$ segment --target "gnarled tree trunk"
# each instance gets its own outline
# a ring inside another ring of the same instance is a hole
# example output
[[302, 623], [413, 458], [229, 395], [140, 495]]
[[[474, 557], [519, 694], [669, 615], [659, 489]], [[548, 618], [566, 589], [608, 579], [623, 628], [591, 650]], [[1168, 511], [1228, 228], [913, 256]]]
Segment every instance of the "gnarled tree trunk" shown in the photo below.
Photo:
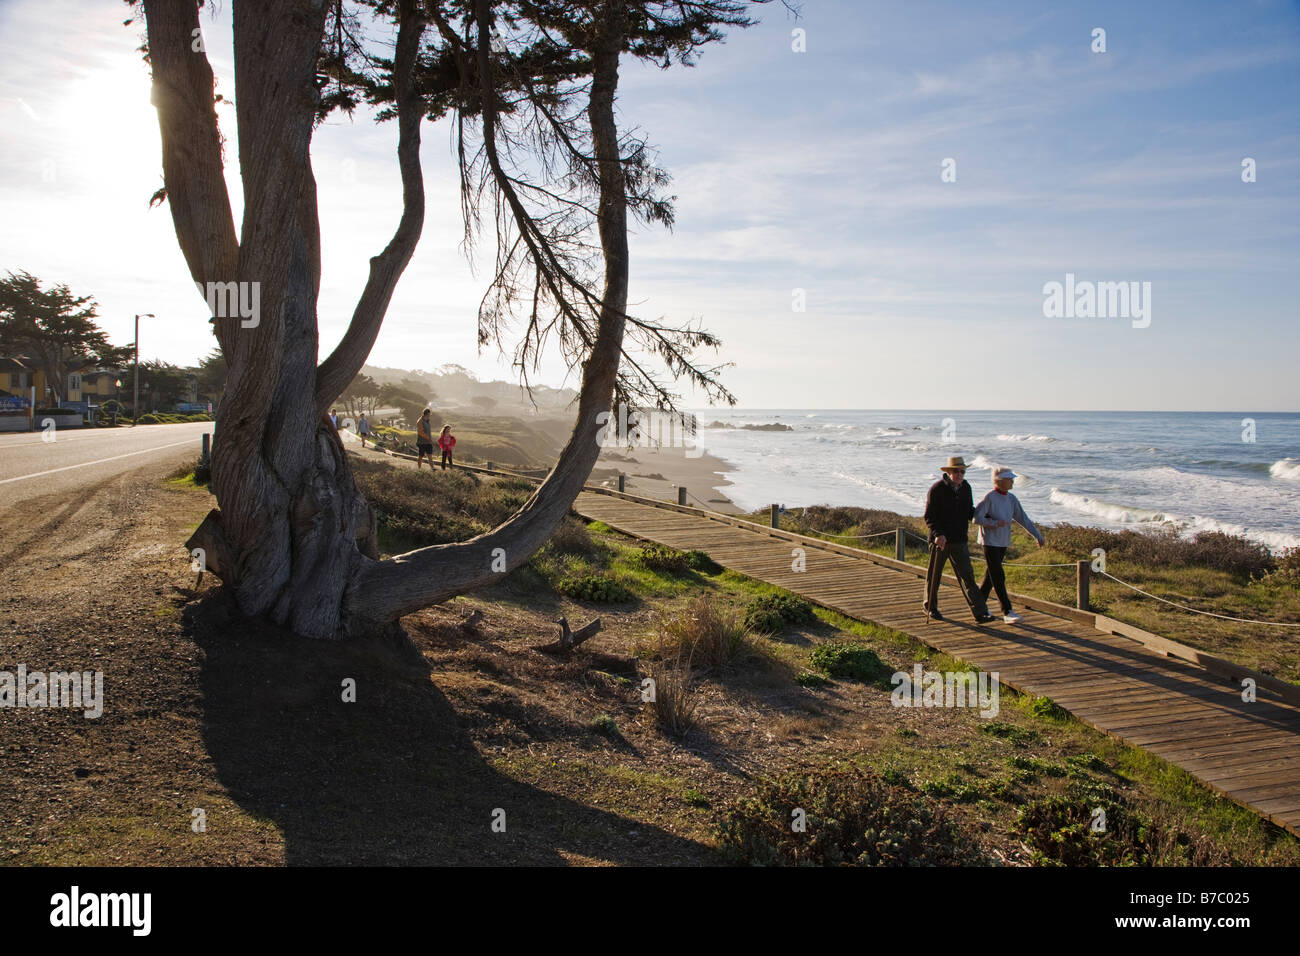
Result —
[[[340, 439], [324, 413], [361, 368], [375, 340], [397, 281], [412, 256], [423, 225], [424, 195], [419, 163], [420, 102], [412, 86], [413, 68], [425, 27], [419, 0], [401, 0], [393, 74], [399, 130], [398, 158], [403, 182], [403, 216], [389, 245], [371, 261], [370, 275], [346, 334], [334, 352], [318, 366], [317, 303], [320, 282], [319, 227], [309, 148], [317, 99], [316, 66], [328, 3], [324, 0], [237, 0], [233, 3], [240, 167], [244, 186], [244, 217], [238, 241], [222, 174], [221, 144], [213, 102], [213, 75], [204, 53], [191, 48], [199, 26], [196, 0], [144, 0], [162, 140], [164, 179], [181, 248], [196, 283], [258, 283], [260, 308], [256, 324], [246, 326], [239, 316], [214, 315], [215, 332], [231, 370], [215, 428], [211, 474], [218, 503], [188, 544], [205, 550], [206, 566], [231, 588], [243, 612], [268, 618], [304, 636], [332, 639], [382, 632], [403, 615], [500, 578], [491, 568], [496, 549], [504, 549], [506, 568], [519, 566], [549, 538], [583, 486], [599, 453], [597, 416], [611, 401], [622, 346], [628, 283], [627, 209], [613, 108], [622, 38], [619, 3], [605, 5], [603, 53], [596, 57], [589, 111], [600, 174], [599, 230], [605, 265], [604, 297], [596, 337], [585, 364], [575, 428], [549, 476], [517, 514], [497, 528], [468, 542], [426, 548], [383, 561], [377, 559], [374, 516], [356, 489]], [[489, 77], [488, 2], [479, 0], [479, 68]], [[484, 131], [491, 149], [492, 104], [484, 108]]]

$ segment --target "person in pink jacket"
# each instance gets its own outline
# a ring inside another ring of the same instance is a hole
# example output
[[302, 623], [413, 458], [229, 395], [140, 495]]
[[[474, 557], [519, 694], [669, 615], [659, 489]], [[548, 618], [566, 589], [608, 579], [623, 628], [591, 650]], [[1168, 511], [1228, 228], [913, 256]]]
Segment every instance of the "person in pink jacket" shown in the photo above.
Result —
[[449, 464], [453, 464], [452, 459], [453, 451], [456, 441], [455, 437], [451, 433], [451, 425], [444, 425], [437, 442], [441, 450], [441, 464], [444, 471]]

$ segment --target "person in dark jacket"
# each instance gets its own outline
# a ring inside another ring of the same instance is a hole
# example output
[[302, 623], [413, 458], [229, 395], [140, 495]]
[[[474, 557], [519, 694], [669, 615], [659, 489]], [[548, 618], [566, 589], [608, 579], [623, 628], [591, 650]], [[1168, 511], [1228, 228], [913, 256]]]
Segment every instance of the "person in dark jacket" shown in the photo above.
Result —
[[995, 620], [988, 610], [987, 601], [975, 582], [969, 554], [968, 527], [975, 511], [971, 489], [964, 479], [966, 467], [962, 457], [950, 457], [946, 466], [941, 467], [944, 477], [929, 489], [924, 516], [930, 532], [930, 554], [926, 583], [926, 597], [923, 607], [929, 619], [943, 620], [936, 603], [945, 563], [950, 559], [964, 596], [978, 623], [987, 623]]

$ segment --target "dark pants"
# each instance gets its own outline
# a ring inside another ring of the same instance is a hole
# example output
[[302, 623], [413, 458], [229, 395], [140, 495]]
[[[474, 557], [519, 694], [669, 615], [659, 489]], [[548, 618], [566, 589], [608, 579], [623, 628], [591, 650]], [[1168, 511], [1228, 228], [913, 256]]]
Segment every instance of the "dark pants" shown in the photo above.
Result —
[[979, 590], [982, 597], [986, 602], [992, 588], [996, 590], [1004, 616], [1011, 613], [1012, 607], [1006, 588], [1005, 575], [1002, 567], [1007, 548], [984, 545], [983, 549], [986, 560], [986, 571]]
[[441, 465], [444, 471], [452, 461], [452, 452], [448, 450], [442, 450]]
[[977, 618], [987, 614], [987, 604], [975, 582], [969, 555], [968, 542], [959, 542], [949, 539], [946, 549], [941, 550], [931, 541], [926, 583], [926, 602], [930, 610], [937, 610], [937, 598], [945, 563], [951, 559], [953, 570], [959, 581], [964, 598]]

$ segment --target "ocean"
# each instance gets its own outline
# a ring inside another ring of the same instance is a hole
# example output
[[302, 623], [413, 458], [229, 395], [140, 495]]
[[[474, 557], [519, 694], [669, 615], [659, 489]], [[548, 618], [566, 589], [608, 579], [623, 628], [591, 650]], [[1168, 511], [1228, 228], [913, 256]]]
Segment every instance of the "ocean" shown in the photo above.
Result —
[[[744, 510], [755, 510], [776, 502], [790, 508], [816, 504], [849, 505], [921, 514], [927, 490], [950, 455], [964, 455], [976, 501], [991, 487], [992, 468], [1007, 464], [1019, 474], [1015, 490], [1031, 519], [1049, 524], [1069, 522], [1116, 529], [1173, 527], [1185, 536], [1208, 530], [1246, 536], [1276, 551], [1300, 544], [1300, 413], [944, 411], [876, 411], [796, 409], [745, 410], [697, 409], [697, 446], [733, 465], [722, 491]], [[742, 425], [791, 425], [791, 431], [747, 430]]]

